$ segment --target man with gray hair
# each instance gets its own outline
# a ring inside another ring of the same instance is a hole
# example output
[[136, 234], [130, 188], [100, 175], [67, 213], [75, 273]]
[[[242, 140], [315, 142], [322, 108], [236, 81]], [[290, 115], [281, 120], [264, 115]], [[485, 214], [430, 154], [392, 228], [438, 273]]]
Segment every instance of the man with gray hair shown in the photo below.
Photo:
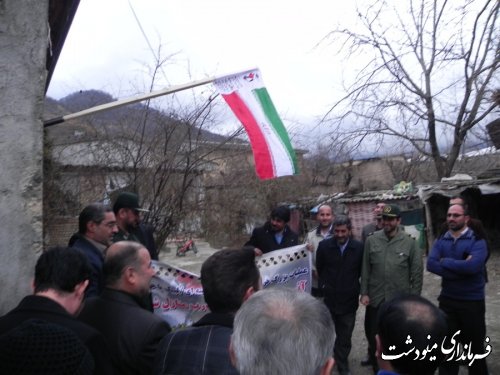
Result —
[[236, 315], [230, 349], [232, 361], [241, 375], [259, 375], [263, 374], [286, 375], [323, 375], [330, 374], [334, 363], [332, 356], [335, 336], [334, 326], [329, 312], [324, 304], [307, 293], [285, 288], [272, 288], [257, 292], [244, 303]]

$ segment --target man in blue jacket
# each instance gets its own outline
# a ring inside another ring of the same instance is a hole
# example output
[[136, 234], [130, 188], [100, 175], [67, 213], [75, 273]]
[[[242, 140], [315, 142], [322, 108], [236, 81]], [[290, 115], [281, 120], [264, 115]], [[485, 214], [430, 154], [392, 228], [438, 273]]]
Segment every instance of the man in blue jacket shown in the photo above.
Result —
[[104, 260], [104, 252], [109, 245], [111, 245], [114, 234], [118, 232], [117, 222], [114, 214], [111, 208], [99, 203], [94, 203], [85, 207], [81, 212], [79, 216], [79, 229], [77, 234], [73, 235], [68, 245], [79, 250], [86, 255], [92, 270], [90, 277], [90, 282], [85, 294], [85, 298], [99, 295], [103, 288], [103, 278], [102, 271]]
[[334, 220], [333, 225], [334, 236], [319, 242], [316, 258], [316, 264], [319, 280], [318, 285], [324, 296], [324, 301], [330, 312], [335, 326], [336, 336], [334, 351], [334, 358], [340, 375], [346, 375], [350, 373], [349, 368], [348, 357], [352, 347], [351, 340], [356, 318], [356, 313], [358, 306], [358, 299], [360, 292], [360, 279], [363, 255], [363, 247], [362, 243], [351, 238], [351, 220], [345, 216], [339, 216]]
[[[468, 227], [469, 215], [465, 206], [456, 204], [449, 207], [447, 215], [448, 231], [434, 243], [427, 262], [427, 270], [442, 277], [442, 287], [439, 299], [439, 306], [447, 315], [451, 336], [460, 330], [460, 334], [455, 336], [457, 340], [469, 346], [472, 353], [477, 354], [483, 354], [486, 334], [485, 315], [485, 262], [487, 255], [487, 247], [484, 239], [478, 239], [473, 230]], [[474, 360], [469, 367], [469, 374], [488, 374], [485, 358]], [[451, 360], [444, 363], [440, 368], [440, 374], [458, 374], [459, 366], [458, 361]]]

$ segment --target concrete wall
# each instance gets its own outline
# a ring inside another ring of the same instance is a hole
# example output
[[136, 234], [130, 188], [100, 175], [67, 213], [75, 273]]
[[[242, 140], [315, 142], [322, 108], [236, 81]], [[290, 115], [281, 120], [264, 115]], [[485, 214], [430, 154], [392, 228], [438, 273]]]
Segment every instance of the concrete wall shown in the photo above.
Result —
[[48, 29], [48, 0], [0, 0], [0, 241], [0, 316], [17, 304], [22, 297], [32, 291], [30, 286], [36, 260], [42, 248], [42, 141], [43, 131], [41, 118], [46, 74], [45, 65]]

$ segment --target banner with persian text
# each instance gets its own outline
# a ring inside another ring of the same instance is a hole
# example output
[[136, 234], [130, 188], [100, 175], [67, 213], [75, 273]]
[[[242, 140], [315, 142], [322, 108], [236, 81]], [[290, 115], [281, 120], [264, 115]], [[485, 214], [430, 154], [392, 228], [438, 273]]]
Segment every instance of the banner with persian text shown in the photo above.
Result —
[[[151, 262], [156, 273], [151, 282], [151, 289], [155, 314], [159, 315], [168, 322], [172, 328], [179, 328], [192, 325], [210, 310], [204, 300], [200, 277], [193, 273], [156, 261]], [[275, 287], [287, 287], [309, 292], [311, 291], [311, 271], [312, 261], [311, 253], [305, 249], [305, 245], [301, 245], [266, 253], [255, 260], [260, 272], [264, 288]]]

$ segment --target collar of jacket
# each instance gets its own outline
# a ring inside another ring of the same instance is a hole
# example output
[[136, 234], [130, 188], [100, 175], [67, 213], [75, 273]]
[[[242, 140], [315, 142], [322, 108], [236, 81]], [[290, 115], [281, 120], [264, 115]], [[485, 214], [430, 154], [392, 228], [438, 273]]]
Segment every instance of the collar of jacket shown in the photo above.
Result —
[[[316, 233], [319, 237], [321, 234], [321, 227], [319, 224], [316, 229]], [[333, 224], [334, 223], [330, 224], [328, 232], [331, 235], [333, 235], [334, 231], [333, 233]]]
[[45, 311], [62, 314], [64, 315], [71, 316], [67, 310], [61, 305], [57, 302], [48, 297], [36, 295], [30, 295], [23, 298], [16, 309], [30, 309], [34, 307], [38, 310]]
[[202, 317], [200, 320], [193, 324], [194, 327], [198, 327], [203, 326], [212, 325], [225, 326], [223, 327], [233, 328], [234, 315], [229, 313], [218, 313], [210, 312]]
[[[266, 222], [264, 226], [267, 233], [268, 232], [273, 233], [277, 233], [272, 230], [271, 224], [268, 220], [268, 222]], [[289, 227], [288, 224], [285, 224], [283, 231], [281, 232], [285, 237], [285, 234], [289, 231]]]
[[444, 234], [442, 238], [448, 240], [468, 239], [472, 239], [474, 235], [474, 233], [468, 226], [467, 228], [460, 236], [456, 238], [452, 236], [449, 230]]
[[136, 296], [121, 290], [109, 288], [110, 287], [105, 287], [102, 292], [100, 297], [107, 299], [112, 300], [116, 302], [132, 305], [136, 305], [140, 307], [149, 311], [149, 309], [144, 303], [144, 299], [141, 299], [141, 297]]

